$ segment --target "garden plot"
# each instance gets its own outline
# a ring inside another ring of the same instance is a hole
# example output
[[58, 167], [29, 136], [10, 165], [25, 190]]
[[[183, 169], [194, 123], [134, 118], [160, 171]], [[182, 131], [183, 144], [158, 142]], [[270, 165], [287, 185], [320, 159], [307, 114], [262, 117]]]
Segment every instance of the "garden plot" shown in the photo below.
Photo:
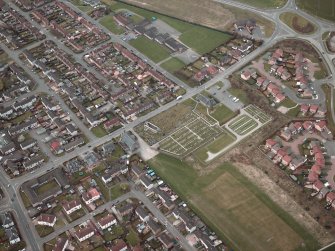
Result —
[[243, 110], [245, 111], [261, 123], [264, 124], [270, 121], [271, 119], [272, 118], [268, 115], [258, 107], [253, 105], [249, 105]]
[[245, 114], [239, 116], [230, 123], [228, 125], [229, 128], [239, 135], [242, 136], [246, 134], [256, 128], [258, 125], [257, 121], [256, 121], [252, 118], [249, 116]]

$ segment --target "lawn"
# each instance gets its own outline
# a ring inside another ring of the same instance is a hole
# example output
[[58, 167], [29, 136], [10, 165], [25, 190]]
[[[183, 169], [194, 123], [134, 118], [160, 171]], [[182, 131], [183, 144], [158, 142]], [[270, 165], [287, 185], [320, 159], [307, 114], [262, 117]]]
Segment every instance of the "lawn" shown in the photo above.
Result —
[[17, 124], [24, 122], [24, 121], [33, 116], [32, 112], [30, 111], [28, 111], [22, 114], [23, 115], [18, 116], [10, 121], [10, 123]]
[[104, 16], [104, 17], [100, 19], [99, 23], [104, 26], [108, 29], [113, 33], [117, 35], [124, 33], [124, 28], [118, 25], [117, 25], [112, 16], [108, 15], [109, 16]]
[[300, 248], [304, 242], [305, 250], [316, 250], [318, 245], [314, 238], [302, 227], [284, 210], [277, 205], [263, 192], [240, 173], [229, 163], [225, 163], [220, 166], [209, 173], [200, 175], [193, 168], [182, 161], [166, 155], [160, 154], [149, 161], [149, 165], [155, 170], [157, 174], [171, 186], [196, 212], [229, 246], [235, 250], [295, 250]]
[[193, 28], [188, 30], [181, 35], [179, 39], [185, 44], [192, 48], [193, 49], [200, 54], [203, 54], [211, 51], [220, 45], [224, 43], [230, 39], [231, 35], [224, 33], [220, 31], [212, 30], [204, 27], [198, 26], [194, 26]]
[[335, 125], [333, 117], [332, 119], [331, 108], [331, 91], [333, 91], [328, 85], [324, 85], [323, 84], [322, 89], [324, 92], [326, 97], [326, 101], [327, 111], [330, 111], [328, 112], [327, 113], [327, 127], [331, 130], [334, 135], [335, 133]]
[[40, 237], [43, 237], [48, 235], [52, 233], [53, 231], [54, 233], [54, 229], [53, 228], [48, 226], [36, 225], [35, 228]]
[[180, 59], [173, 57], [171, 58], [160, 65], [163, 68], [172, 74], [179, 70], [185, 66], [185, 63], [180, 60]]
[[31, 203], [29, 199], [26, 194], [22, 191], [20, 189], [20, 196], [25, 207], [27, 208], [31, 206]]
[[234, 136], [227, 131], [224, 131], [219, 137], [209, 144], [197, 150], [194, 154], [202, 163], [205, 163], [208, 158], [208, 152], [210, 152], [214, 154], [219, 152], [225, 148], [226, 147], [232, 144], [236, 139]]
[[236, 88], [232, 88], [228, 89], [228, 92], [232, 95], [240, 99], [241, 102], [246, 105], [250, 103], [249, 99], [246, 92], [244, 90]]
[[221, 125], [225, 123], [231, 119], [237, 114], [231, 110], [226, 106], [223, 104], [219, 104], [215, 106], [213, 111], [209, 113], [211, 114], [210, 115], [216, 119], [219, 123]]
[[129, 43], [139, 51], [144, 54], [156, 63], [161, 61], [169, 57], [170, 53], [168, 49], [165, 47], [151, 40], [144, 36], [139, 36], [138, 38], [130, 41]]
[[52, 189], [60, 185], [55, 181], [57, 180], [53, 180], [51, 181], [50, 181], [40, 186], [35, 190], [38, 195], [43, 194]]
[[287, 0], [236, 0], [239, 2], [243, 3], [259, 8], [278, 8], [282, 7], [286, 4]]
[[102, 124], [99, 125], [91, 129], [92, 132], [95, 136], [100, 138], [105, 136], [108, 135], [108, 132], [104, 129]]
[[300, 109], [300, 105], [298, 105], [298, 106], [289, 110], [286, 114], [293, 117], [297, 117], [299, 113], [301, 108]]
[[296, 106], [296, 103], [291, 100], [292, 99], [287, 98], [282, 102], [281, 101], [280, 105], [286, 107], [286, 108], [290, 108]]
[[89, 12], [93, 10], [93, 7], [90, 6], [83, 3], [83, 1], [79, 0], [71, 0], [69, 1], [73, 3], [72, 4], [78, 7], [81, 11], [85, 12]]
[[125, 184], [118, 184], [114, 186], [110, 189], [110, 199], [113, 200], [114, 200], [124, 194], [128, 192], [129, 191], [129, 187], [128, 184], [124, 183]]
[[124, 231], [122, 227], [123, 226], [116, 225], [118, 226], [113, 226], [110, 232], [106, 230], [104, 232], [104, 237], [105, 241], [110, 241], [120, 237], [122, 234], [123, 236]]
[[327, 19], [331, 21], [335, 21], [335, 0], [324, 0], [320, 1], [316, 0], [296, 0], [296, 3], [298, 7], [311, 14], [320, 17], [324, 19]]
[[135, 231], [131, 228], [130, 227], [129, 232], [126, 237], [127, 242], [130, 246], [134, 247], [135, 246], [139, 243], [140, 240], [138, 236]]
[[314, 33], [316, 29], [315, 25], [308, 20], [301, 16], [295, 13], [291, 12], [285, 12], [280, 15], [280, 20], [290, 27], [292, 29], [298, 33], [305, 34], [309, 34]]

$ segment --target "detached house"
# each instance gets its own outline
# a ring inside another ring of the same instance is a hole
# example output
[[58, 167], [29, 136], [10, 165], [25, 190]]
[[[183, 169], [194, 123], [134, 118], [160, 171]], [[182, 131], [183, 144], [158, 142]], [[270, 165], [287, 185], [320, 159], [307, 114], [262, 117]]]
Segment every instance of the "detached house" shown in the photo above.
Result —
[[103, 230], [108, 228], [112, 226], [117, 224], [117, 222], [115, 218], [112, 214], [108, 214], [108, 215], [100, 219], [98, 222], [99, 227]]
[[68, 215], [82, 208], [82, 207], [81, 203], [77, 200], [73, 200], [68, 202], [63, 202], [63, 208], [67, 215]]
[[57, 219], [56, 216], [48, 214], [42, 214], [38, 217], [37, 222], [38, 223], [36, 224], [41, 225], [52, 227], [55, 225]]
[[94, 202], [95, 201], [99, 199], [100, 199], [100, 194], [96, 188], [90, 188], [87, 192], [82, 195], [82, 198], [86, 205], [87, 205]]
[[95, 229], [93, 227], [89, 226], [82, 228], [75, 232], [75, 235], [77, 239], [81, 242], [82, 242], [88, 239], [94, 235], [95, 233]]

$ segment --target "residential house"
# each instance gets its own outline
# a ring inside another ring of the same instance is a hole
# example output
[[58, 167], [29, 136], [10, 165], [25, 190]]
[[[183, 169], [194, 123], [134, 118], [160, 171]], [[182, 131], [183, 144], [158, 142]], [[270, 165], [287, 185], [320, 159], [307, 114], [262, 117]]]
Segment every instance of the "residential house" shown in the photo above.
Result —
[[87, 205], [94, 202], [95, 201], [99, 199], [100, 199], [100, 195], [99, 191], [95, 188], [90, 188], [87, 192], [83, 193], [82, 198], [86, 205]]
[[170, 236], [165, 233], [162, 233], [159, 237], [158, 235], [158, 240], [163, 244], [164, 248], [168, 250], [171, 249], [174, 245], [173, 239], [171, 238], [170, 237]]
[[141, 184], [148, 190], [152, 188], [153, 188], [153, 184], [149, 178], [145, 175], [142, 175], [139, 179]]
[[0, 218], [2, 225], [2, 227], [6, 229], [11, 227], [14, 226], [14, 223], [11, 213], [7, 211], [7, 212], [0, 214]]
[[5, 232], [8, 240], [11, 246], [12, 245], [13, 245], [20, 242], [21, 240], [19, 236], [18, 232], [15, 226], [12, 226], [12, 227], [5, 229]]
[[324, 184], [319, 180], [318, 180], [314, 182], [313, 185], [313, 189], [317, 191], [317, 192], [321, 191], [322, 188], [324, 188]]
[[63, 202], [63, 208], [67, 215], [68, 215], [82, 208], [82, 207], [81, 203], [77, 200], [70, 200], [72, 201], [67, 201]]
[[38, 217], [37, 222], [38, 223], [36, 224], [41, 225], [52, 227], [55, 225], [57, 219], [56, 216], [48, 214], [42, 214]]
[[112, 226], [117, 224], [116, 218], [111, 214], [109, 214], [101, 218], [98, 222], [99, 227], [103, 230], [104, 230]]
[[141, 219], [141, 221], [145, 222], [149, 219], [149, 215], [146, 211], [142, 206], [138, 206], [135, 211], [136, 215]]
[[87, 226], [83, 228], [79, 228], [75, 233], [76, 238], [81, 242], [82, 242], [88, 239], [94, 235], [95, 233], [95, 229], [91, 226]]
[[180, 211], [181, 210], [175, 209], [173, 212], [173, 216], [177, 219], [181, 220], [184, 224], [186, 229], [189, 233], [191, 233], [196, 230], [196, 227], [193, 222], [185, 213]]
[[121, 207], [117, 210], [120, 215], [124, 217], [125, 216], [132, 214], [134, 210], [134, 205], [130, 203], [127, 203], [127, 204]]
[[154, 221], [152, 217], [148, 217], [150, 218], [147, 221], [147, 225], [154, 235], [158, 234], [161, 230], [161, 228], [159, 224], [155, 221]]
[[64, 251], [68, 248], [69, 244], [69, 240], [66, 238], [58, 237], [60, 238], [57, 238], [55, 245], [52, 250], [53, 251]]
[[138, 140], [137, 138], [132, 132], [128, 131], [126, 132], [124, 132], [121, 136], [120, 142], [119, 142], [122, 148], [127, 152], [133, 152], [137, 150], [139, 146]]
[[128, 249], [127, 244], [123, 241], [125, 240], [120, 239], [116, 239], [118, 240], [114, 241], [114, 244], [110, 250], [113, 251], [127, 251]]

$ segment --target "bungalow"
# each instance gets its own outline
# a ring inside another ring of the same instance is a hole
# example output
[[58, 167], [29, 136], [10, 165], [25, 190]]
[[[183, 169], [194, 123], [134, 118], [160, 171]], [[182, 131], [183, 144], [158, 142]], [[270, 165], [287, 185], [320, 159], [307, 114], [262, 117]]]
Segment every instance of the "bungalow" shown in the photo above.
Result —
[[1, 214], [0, 213], [0, 218], [2, 225], [2, 227], [6, 229], [11, 227], [14, 226], [14, 222], [12, 216], [10, 212], [6, 212]]
[[104, 230], [110, 227], [111, 226], [116, 225], [117, 223], [116, 218], [111, 214], [109, 214], [105, 216], [98, 221], [98, 224], [101, 229]]
[[246, 70], [241, 73], [241, 78], [246, 81], [250, 79], [251, 75], [251, 72], [248, 70]]
[[295, 129], [296, 127], [297, 133], [300, 133], [303, 129], [302, 123], [300, 122], [295, 122], [294, 125]]
[[324, 186], [324, 184], [319, 180], [318, 180], [314, 182], [313, 185], [313, 189], [317, 191], [317, 192], [321, 191], [321, 190]]
[[117, 239], [114, 243], [114, 244], [110, 250], [113, 251], [127, 251], [128, 249], [127, 245], [124, 240], [120, 239]]
[[286, 96], [281, 93], [277, 93], [279, 94], [276, 94], [275, 99], [275, 103], [279, 103], [283, 101], [284, 99], [285, 101]]
[[184, 223], [186, 230], [190, 233], [191, 233], [196, 230], [196, 227], [193, 222], [186, 214], [182, 212], [177, 209], [175, 209], [172, 213], [175, 218], [180, 220]]
[[314, 104], [310, 106], [309, 110], [311, 114], [314, 114], [318, 111], [319, 107], [320, 106]]
[[307, 114], [308, 110], [309, 112], [309, 106], [307, 104], [303, 104], [300, 106], [300, 110], [303, 114], [303, 115]]
[[15, 226], [12, 226], [12, 227], [5, 229], [5, 231], [7, 238], [8, 239], [10, 244], [13, 245], [21, 241], [20, 237], [19, 236], [18, 232]]
[[294, 158], [290, 157], [292, 156], [286, 155], [282, 158], [282, 163], [284, 166], [288, 166], [292, 160]]
[[135, 211], [136, 215], [141, 219], [141, 221], [145, 222], [148, 221], [149, 217], [149, 215], [146, 211], [142, 206], [138, 206]]
[[273, 154], [277, 154], [277, 153], [281, 148], [280, 144], [276, 143], [278, 144], [276, 144], [271, 148], [271, 152], [275, 153]]
[[147, 225], [149, 228], [153, 233], [154, 234], [156, 235], [157, 234], [161, 231], [161, 228], [158, 223], [154, 221], [152, 217], [149, 217], [148, 222], [147, 220]]
[[280, 133], [280, 137], [284, 139], [285, 141], [289, 141], [292, 137], [291, 131], [287, 128], [285, 128], [281, 130]]
[[310, 121], [305, 121], [304, 120], [303, 125], [304, 130], [310, 131], [309, 130], [313, 129], [313, 123]]
[[77, 200], [71, 200], [73, 201], [69, 201], [63, 202], [63, 208], [67, 215], [68, 215], [82, 208], [82, 207], [81, 203]]
[[326, 196], [326, 200], [328, 204], [331, 204], [335, 199], [335, 192], [331, 191], [333, 192], [329, 192]]
[[132, 214], [134, 210], [134, 205], [130, 203], [127, 203], [127, 204], [121, 207], [117, 210], [120, 215], [122, 216], [126, 216]]
[[265, 146], [267, 149], [271, 149], [274, 145], [278, 144], [277, 141], [276, 141], [272, 139], [267, 139], [265, 145]]
[[323, 106], [319, 107], [319, 108], [316, 115], [320, 117], [324, 117], [325, 116], [327, 112], [327, 108], [324, 106]]
[[320, 132], [324, 131], [327, 127], [326, 125], [326, 121], [324, 120], [322, 120], [316, 123], [315, 124], [315, 129], [319, 131]]
[[151, 181], [146, 175], [142, 175], [140, 178], [140, 181], [143, 186], [148, 190], [152, 188], [153, 187], [153, 183]]
[[87, 192], [82, 195], [82, 198], [86, 205], [87, 205], [99, 199], [100, 199], [100, 194], [96, 188], [90, 188]]
[[36, 224], [41, 225], [52, 227], [55, 225], [57, 219], [56, 216], [48, 214], [42, 214], [38, 217], [37, 222], [38, 223]]
[[261, 87], [264, 82], [266, 79], [266, 77], [262, 76], [258, 77], [257, 80], [256, 85], [259, 87]]
[[319, 175], [318, 174], [314, 172], [310, 172], [307, 178], [308, 182], [313, 183], [314, 183], [319, 179]]
[[294, 171], [295, 170], [299, 167], [303, 165], [305, 162], [306, 160], [307, 159], [301, 156], [293, 158], [289, 165], [290, 169]]
[[314, 164], [311, 168], [310, 171], [315, 173], [319, 175], [321, 174], [321, 171], [322, 167], [318, 165]]
[[83, 228], [79, 228], [75, 233], [75, 237], [81, 242], [82, 242], [88, 239], [94, 235], [95, 234], [95, 230], [94, 228], [90, 226], [87, 226]]
[[164, 248], [168, 250], [172, 248], [174, 244], [172, 238], [170, 238], [170, 236], [165, 233], [162, 233], [158, 238], [159, 241], [163, 244]]
[[58, 239], [57, 237], [57, 240], [53, 249], [51, 250], [54, 251], [65, 251], [69, 245], [69, 240], [67, 238], [63, 238], [59, 237]]

